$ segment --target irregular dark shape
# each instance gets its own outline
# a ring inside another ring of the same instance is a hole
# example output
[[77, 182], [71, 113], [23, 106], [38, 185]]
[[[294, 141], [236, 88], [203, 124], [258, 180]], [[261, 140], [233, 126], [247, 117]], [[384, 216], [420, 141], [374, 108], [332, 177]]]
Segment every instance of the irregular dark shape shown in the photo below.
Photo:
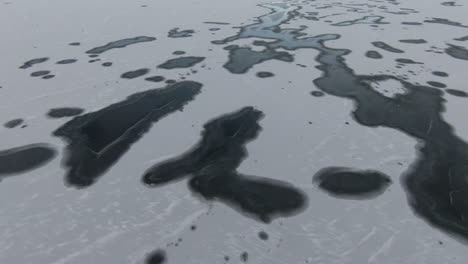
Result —
[[286, 52], [282, 51], [278, 52], [271, 49], [266, 49], [262, 51], [255, 51], [250, 48], [246, 47], [238, 47], [236, 44], [228, 48], [230, 52], [229, 61], [225, 63], [223, 67], [227, 69], [230, 73], [239, 74], [245, 73], [254, 66], [268, 60], [278, 60], [288, 62], [293, 62], [294, 60], [293, 56]]
[[441, 5], [448, 6], [457, 6], [456, 3], [457, 2], [451, 1], [449, 2], [442, 2]]
[[312, 95], [316, 97], [320, 97], [324, 96], [324, 93], [320, 91], [312, 91], [311, 94]]
[[369, 52], [368, 50], [365, 54], [366, 57], [374, 59], [380, 59], [384, 57], [377, 51], [371, 50]]
[[444, 84], [436, 81], [429, 81], [426, 83], [434, 87], [440, 88], [444, 88], [448, 87]]
[[184, 177], [191, 176], [189, 186], [191, 190], [209, 200], [219, 200], [242, 210], [260, 220], [267, 223], [274, 217], [293, 213], [305, 206], [307, 198], [290, 184], [277, 180], [240, 174], [236, 170], [247, 155], [246, 144], [256, 138], [261, 128], [258, 123], [264, 114], [252, 107], [246, 107], [238, 111], [217, 118], [205, 124], [201, 141], [189, 151], [176, 158], [160, 163], [147, 170], [142, 180], [147, 186], [157, 186], [178, 180]]
[[208, 30], [213, 31], [217, 31], [221, 29], [222, 28], [211, 28]]
[[464, 25], [461, 24], [461, 23], [448, 20], [449, 19], [437, 18], [433, 18], [430, 20], [424, 20], [425, 23], [432, 23], [448, 25], [452, 26], [468, 28], [468, 26]]
[[243, 252], [240, 257], [241, 261], [243, 262], [247, 262], [248, 260], [248, 253], [247, 252]]
[[54, 136], [63, 137], [69, 143], [66, 148], [67, 154], [64, 160], [64, 165], [68, 171], [66, 177], [67, 183], [76, 187], [87, 187], [91, 185], [108, 169], [136, 142], [150, 129], [153, 124], [169, 114], [182, 109], [184, 105], [191, 101], [201, 90], [201, 84], [193, 81], [183, 81], [163, 89], [154, 89], [132, 95], [125, 100], [111, 105], [98, 111], [75, 117], [54, 132]]
[[12, 120], [11, 120], [5, 123], [4, 126], [6, 128], [14, 128], [22, 124], [25, 121], [22, 119], [14, 119]]
[[100, 56], [97, 54], [90, 54], [92, 55], [88, 55], [88, 57], [92, 58], [96, 58]]
[[179, 30], [179, 28], [174, 28], [168, 32], [168, 37], [173, 38], [179, 38], [192, 37], [192, 33], [193, 34], [196, 32], [193, 30]]
[[56, 64], [69, 64], [77, 62], [77, 60], [75, 59], [67, 59], [63, 60], [56, 62]]
[[108, 67], [112, 66], [112, 64], [114, 63], [110, 62], [105, 62], [101, 64], [103, 65], [101, 66]]
[[269, 72], [259, 72], [255, 74], [257, 75], [256, 76], [260, 78], [264, 78], [273, 77], [274, 75], [273, 73]]
[[50, 71], [44, 70], [40, 71], [37, 71], [30, 74], [33, 77], [38, 77], [42, 76], [47, 75], [51, 72]]
[[451, 56], [452, 57], [463, 60], [468, 60], [468, 50], [463, 47], [455, 45], [449, 44], [448, 45], [449, 47], [445, 49], [445, 53]]
[[358, 24], [373, 24], [371, 25], [380, 24], [390, 24], [387, 22], [383, 22], [381, 21], [385, 18], [382, 16], [364, 16], [364, 17], [357, 19], [349, 21], [345, 21], [333, 24], [330, 25], [337, 26], [348, 26]]
[[383, 42], [379, 41], [374, 41], [376, 42], [372, 42], [372, 46], [373, 45], [378, 48], [380, 48], [389, 52], [396, 53], [404, 53], [404, 51], [393, 47]]
[[122, 74], [121, 73], [121, 78], [128, 79], [133, 79], [139, 77], [140, 77], [147, 74], [150, 70], [147, 68], [141, 68], [143, 69], [139, 69], [132, 71], [126, 72]]
[[166, 80], [165, 83], [167, 84], [171, 84], [176, 83], [176, 80], [170, 79], [168, 80]]
[[167, 259], [165, 251], [159, 249], [149, 254], [146, 259], [145, 264], [162, 264], [166, 263]]
[[203, 61], [204, 61], [205, 57], [186, 56], [188, 57], [183, 57], [172, 59], [169, 60], [158, 66], [157, 65], [158, 68], [167, 69], [184, 68], [188, 68], [193, 66]]
[[161, 82], [165, 80], [166, 79], [162, 76], [154, 76], [150, 77], [144, 79], [147, 81], [156, 82]]
[[461, 41], [467, 41], [468, 39], [468, 35], [466, 36], [464, 36], [459, 38], [455, 38], [454, 40]]
[[90, 50], [86, 51], [87, 54], [101, 54], [108, 51], [112, 49], [123, 48], [128, 46], [131, 45], [144, 42], [148, 42], [156, 40], [156, 38], [152, 37], [143, 36], [139, 36], [137, 37], [124, 39], [111, 42], [103, 46], [97, 47]]
[[452, 89], [446, 89], [445, 92], [454, 96], [461, 97], [468, 97], [468, 93], [465, 92], [460, 90]]
[[97, 62], [102, 60], [100, 59], [92, 59], [94, 60], [90, 60], [87, 62], [92, 63]]
[[18, 68], [22, 69], [26, 69], [31, 67], [36, 64], [39, 64], [45, 62], [49, 60], [49, 58], [45, 57], [43, 58], [39, 58], [30, 60], [26, 62], [21, 66]]
[[400, 58], [394, 60], [400, 63], [407, 64], [422, 64], [424, 63], [414, 61], [410, 59]]
[[175, 51], [174, 50], [173, 55], [182, 55], [186, 53], [185, 51]]
[[320, 170], [314, 177], [314, 182], [322, 189], [330, 194], [339, 198], [356, 199], [367, 199], [374, 198], [384, 192], [391, 183], [390, 178], [386, 175], [376, 171], [364, 171], [341, 167], [331, 167]]
[[55, 77], [55, 75], [46, 75], [41, 78], [43, 79], [50, 79]]
[[81, 45], [80, 42], [71, 42], [73, 43], [69, 43], [69, 45], [74, 46], [80, 46]]
[[436, 76], [443, 77], [448, 77], [449, 75], [445, 72], [437, 71], [433, 71], [432, 74]]
[[423, 23], [417, 22], [403, 22], [400, 24], [409, 25], [423, 25]]
[[399, 40], [399, 42], [413, 44], [422, 44], [427, 43], [427, 41], [423, 39], [402, 39], [404, 40]]
[[259, 238], [262, 240], [268, 240], [269, 236], [268, 235], [265, 231], [260, 231], [258, 234]]
[[31, 144], [23, 146], [0, 151], [0, 180], [5, 176], [10, 174], [14, 174], [23, 173], [36, 168], [43, 166], [55, 157], [56, 152], [53, 148], [46, 144]]
[[83, 113], [84, 111], [84, 109], [75, 107], [64, 107], [60, 108], [53, 108], [48, 111], [47, 116], [51, 118], [58, 118], [69, 117], [79, 115]]
[[[406, 192], [409, 204], [416, 214], [435, 227], [468, 240], [468, 210], [466, 204], [468, 197], [468, 183], [465, 178], [468, 173], [468, 144], [456, 135], [453, 129], [442, 117], [444, 106], [443, 90], [414, 84], [390, 75], [380, 75], [366, 76], [358, 75], [345, 63], [345, 57], [351, 50], [326, 47], [325, 41], [340, 38], [335, 33], [308, 37], [301, 33], [302, 28], [289, 28], [279, 31], [275, 29], [292, 19], [298, 19], [296, 7], [281, 3], [261, 5], [269, 8], [272, 12], [258, 18], [253, 24], [241, 27], [239, 33], [220, 42], [225, 43], [247, 38], [275, 40], [261, 44], [266, 48], [273, 49], [279, 48], [291, 51], [299, 49], [314, 49], [320, 53], [315, 58], [319, 64], [318, 69], [324, 74], [313, 81], [315, 86], [330, 95], [351, 99], [356, 103], [353, 115], [357, 123], [371, 127], [386, 127], [396, 129], [419, 140], [417, 151], [419, 157], [403, 177], [401, 182]], [[388, 97], [371, 88], [370, 81], [384, 81], [391, 79], [399, 81], [407, 92]]]

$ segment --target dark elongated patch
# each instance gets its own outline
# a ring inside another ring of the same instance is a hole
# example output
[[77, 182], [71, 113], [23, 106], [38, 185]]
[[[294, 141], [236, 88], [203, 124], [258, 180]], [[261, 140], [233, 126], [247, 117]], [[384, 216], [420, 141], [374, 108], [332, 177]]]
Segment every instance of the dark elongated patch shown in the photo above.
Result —
[[342, 167], [331, 167], [320, 170], [314, 177], [313, 181], [322, 189], [332, 195], [340, 198], [357, 199], [366, 199], [373, 198], [384, 192], [391, 183], [390, 178], [386, 175], [376, 171], [365, 171]]
[[366, 57], [374, 59], [380, 59], [384, 57], [377, 51], [371, 50], [369, 52], [368, 50], [365, 54]]
[[433, 18], [429, 20], [424, 20], [425, 23], [429, 23], [442, 24], [452, 26], [468, 28], [468, 26], [464, 25], [461, 24], [461, 23], [449, 20], [450, 19], [438, 18]]
[[53, 108], [48, 111], [47, 116], [51, 118], [58, 118], [69, 117], [79, 115], [83, 113], [84, 111], [84, 109], [75, 107], [64, 107], [60, 108]]
[[172, 59], [169, 60], [158, 66], [158, 68], [166, 69], [183, 68], [188, 68], [193, 66], [201, 62], [206, 58], [204, 57], [186, 56], [188, 57], [183, 57]]
[[468, 51], [465, 47], [449, 44], [448, 43], [449, 47], [445, 49], [446, 54], [450, 55], [452, 57], [463, 60], [468, 60]]
[[168, 37], [173, 38], [181, 38], [190, 37], [196, 32], [193, 30], [181, 30], [178, 28], [173, 28], [175, 29], [171, 29], [168, 33]]
[[372, 42], [372, 46], [373, 45], [378, 48], [382, 49], [389, 52], [396, 53], [404, 53], [404, 51], [393, 47], [388, 44], [385, 43], [380, 41], [374, 41], [376, 42]]
[[422, 44], [427, 43], [427, 41], [423, 39], [401, 39], [403, 40], [399, 40], [399, 42], [413, 44]]
[[103, 53], [112, 49], [123, 48], [128, 46], [131, 45], [144, 42], [148, 42], [156, 40], [156, 38], [152, 37], [142, 36], [138, 36], [138, 37], [123, 39], [107, 43], [106, 45], [102, 46], [96, 47], [85, 52], [88, 54], [99, 54]]
[[64, 160], [64, 165], [67, 169], [66, 182], [76, 187], [86, 187], [91, 185], [108, 169], [137, 141], [149, 130], [153, 123], [176, 111], [181, 109], [199, 93], [202, 85], [192, 81], [184, 81], [162, 89], [154, 89], [129, 96], [126, 100], [111, 105], [98, 111], [76, 117], [52, 133], [56, 136], [62, 137], [69, 143], [66, 149], [68, 154]]
[[49, 58], [45, 57], [41, 58], [38, 58], [30, 60], [26, 62], [21, 66], [18, 68], [22, 69], [26, 69], [32, 67], [33, 65], [42, 63], [48, 61]]
[[24, 121], [23, 119], [17, 118], [19, 119], [14, 119], [6, 122], [5, 124], [4, 122], [4, 127], [7, 128], [14, 128], [22, 124]]
[[140, 77], [147, 74], [150, 70], [146, 68], [141, 68], [143, 69], [139, 69], [131, 71], [126, 72], [122, 74], [121, 73], [121, 78], [128, 79], [132, 79]]
[[291, 185], [281, 181], [260, 177], [240, 174], [236, 170], [247, 155], [245, 144], [256, 138], [261, 128], [258, 123], [264, 114], [251, 107], [246, 107], [238, 111], [219, 117], [205, 124], [201, 141], [186, 153], [173, 159], [156, 165], [148, 170], [143, 177], [143, 182], [150, 186], [156, 186], [171, 182], [188, 176], [192, 176], [189, 182], [190, 189], [209, 200], [216, 199], [226, 202], [265, 222], [269, 222], [273, 217], [292, 213], [304, 207], [306, 202], [306, 197]]
[[6, 176], [10, 174], [14, 174], [23, 173], [36, 168], [43, 166], [55, 157], [56, 153], [55, 149], [46, 144], [32, 144], [23, 146], [4, 150], [0, 150], [0, 178]]

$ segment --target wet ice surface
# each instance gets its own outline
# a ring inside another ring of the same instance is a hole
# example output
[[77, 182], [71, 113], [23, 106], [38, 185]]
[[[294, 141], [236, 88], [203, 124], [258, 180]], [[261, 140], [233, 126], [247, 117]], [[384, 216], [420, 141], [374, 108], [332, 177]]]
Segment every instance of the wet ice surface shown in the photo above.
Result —
[[[463, 114], [467, 110], [466, 67], [467, 6], [464, 2], [422, 1], [286, 1], [271, 4], [267, 1], [210, 1], [206, 2], [168, 1], [141, 3], [125, 0], [97, 2], [84, 1], [71, 3], [32, 1], [13, 2], [0, 8], [0, 23], [4, 37], [9, 40], [1, 51], [2, 124], [21, 119], [13, 128], [2, 127], [2, 159], [26, 161], [21, 163], [2, 162], [3, 169], [10, 172], [0, 184], [0, 226], [0, 263], [113, 263], [239, 263], [465, 263], [467, 258], [466, 185], [468, 127]], [[373, 171], [389, 177], [393, 184], [364, 200], [338, 199], [325, 193], [310, 180], [317, 172], [330, 167], [344, 167], [361, 172]], [[291, 188], [287, 193], [302, 193], [309, 202], [293, 214], [278, 214], [267, 224], [255, 207], [265, 205], [268, 212], [285, 202], [269, 198], [269, 190], [279, 194], [283, 187]], [[140, 179], [150, 167], [164, 166], [169, 161], [189, 162], [179, 181], [149, 189]], [[257, 121], [225, 122], [240, 109], [257, 109], [265, 117]], [[179, 62], [165, 70], [156, 66], [177, 58], [173, 51], [185, 51], [188, 57], [205, 58], [196, 63]], [[203, 85], [202, 91], [174, 92], [168, 84], [185, 80]], [[257, 125], [263, 129], [247, 142], [223, 139], [218, 135], [231, 131], [241, 139]], [[50, 110], [63, 108], [86, 109], [86, 114], [77, 113], [51, 119]], [[209, 130], [203, 127], [217, 121], [227, 126]], [[242, 191], [255, 194], [257, 198], [241, 195]], [[124, 73], [136, 78], [119, 78]]]

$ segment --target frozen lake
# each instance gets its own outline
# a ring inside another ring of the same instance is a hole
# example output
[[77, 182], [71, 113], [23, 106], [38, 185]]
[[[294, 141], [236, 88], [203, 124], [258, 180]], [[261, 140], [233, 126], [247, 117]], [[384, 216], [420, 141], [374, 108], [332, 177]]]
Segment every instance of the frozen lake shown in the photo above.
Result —
[[464, 264], [468, 258], [468, 124], [464, 115], [468, 108], [467, 66], [468, 62], [468, 5], [463, 1], [400, 1], [394, 0], [292, 1], [161, 1], [20, 0], [0, 3], [0, 31], [2, 38], [0, 53], [0, 123], [0, 264], [160, 263], [377, 264]]

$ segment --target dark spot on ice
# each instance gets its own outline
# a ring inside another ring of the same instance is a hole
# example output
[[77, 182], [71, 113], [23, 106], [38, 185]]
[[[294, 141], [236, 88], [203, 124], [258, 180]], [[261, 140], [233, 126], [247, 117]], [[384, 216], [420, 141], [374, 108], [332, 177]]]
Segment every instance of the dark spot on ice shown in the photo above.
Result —
[[449, 76], [448, 73], [439, 71], [433, 71], [432, 74], [436, 76], [443, 77], [447, 77]]
[[158, 68], [167, 69], [184, 68], [188, 68], [193, 66], [203, 61], [204, 61], [205, 57], [199, 57], [190, 56], [186, 57], [182, 57], [173, 59], [171, 59], [158, 66]]
[[4, 127], [7, 128], [14, 128], [22, 124], [25, 121], [22, 119], [14, 119], [9, 121], [5, 123], [4, 122]]
[[320, 97], [324, 96], [324, 93], [321, 91], [312, 91], [311, 94], [312, 95], [316, 97]]
[[258, 234], [259, 238], [262, 240], [268, 240], [269, 236], [265, 231], [260, 231]]
[[424, 20], [425, 23], [432, 23], [448, 25], [452, 26], [468, 28], [468, 26], [462, 25], [461, 23], [448, 20], [449, 19], [437, 18], [433, 18], [430, 20]]
[[102, 63], [102, 66], [107, 67], [109, 67], [113, 65], [113, 63], [111, 62], [106, 62]]
[[182, 55], [186, 53], [185, 51], [175, 51], [171, 54], [176, 55]]
[[47, 75], [51, 72], [50, 71], [44, 70], [40, 71], [37, 71], [30, 74], [33, 77], [38, 77], [42, 76]]
[[166, 79], [162, 76], [154, 76], [150, 77], [144, 79], [147, 81], [156, 82], [161, 82], [165, 80]]
[[169, 79], [164, 82], [167, 84], [171, 84], [176, 83], [176, 80], [170, 79]]
[[159, 249], [149, 254], [146, 258], [145, 264], [161, 264], [166, 263], [167, 259], [165, 251]]
[[380, 59], [384, 57], [377, 51], [371, 50], [369, 52], [368, 50], [365, 54], [366, 57], [374, 59]]
[[123, 101], [111, 105], [95, 112], [88, 113], [74, 118], [55, 131], [54, 135], [65, 139], [68, 143], [66, 154], [63, 164], [67, 170], [66, 182], [76, 187], [87, 187], [91, 185], [125, 153], [136, 142], [150, 129], [153, 124], [171, 113], [182, 109], [184, 105], [191, 101], [201, 90], [201, 84], [193, 81], [183, 81], [163, 89], [155, 89], [137, 93], [128, 97]]
[[448, 87], [444, 84], [436, 81], [429, 81], [426, 83], [434, 87], [440, 88], [444, 88]]
[[204, 22], [205, 24], [209, 24], [224, 25], [228, 25], [231, 23], [219, 22]]
[[141, 68], [143, 69], [139, 69], [132, 71], [126, 72], [122, 74], [121, 73], [121, 78], [128, 79], [133, 79], [139, 77], [140, 77], [147, 74], [150, 70], [147, 68]]
[[81, 45], [80, 42], [71, 42], [73, 43], [69, 43], [69, 45], [74, 46], [80, 46]]
[[400, 40], [398, 41], [404, 43], [417, 44], [422, 44], [427, 43], [427, 41], [423, 39], [402, 39], [404, 40]]
[[26, 69], [32, 67], [33, 65], [42, 63], [48, 61], [49, 58], [45, 57], [43, 58], [39, 58], [30, 60], [26, 62], [21, 66], [18, 68], [22, 69]]
[[100, 59], [92, 59], [94, 60], [90, 60], [87, 62], [92, 63], [97, 62], [102, 60]]
[[153, 187], [176, 181], [185, 177], [190, 177], [189, 186], [192, 191], [208, 200], [215, 200], [224, 202], [264, 222], [270, 222], [273, 217], [292, 214], [306, 206], [306, 196], [293, 186], [285, 182], [256, 176], [245, 175], [236, 171], [247, 155], [246, 144], [256, 138], [261, 129], [258, 123], [263, 116], [262, 112], [250, 107], [245, 107], [240, 110], [217, 118], [205, 124], [201, 140], [188, 152], [172, 159], [158, 164], [147, 170], [142, 179], [143, 183]]
[[395, 61], [400, 63], [407, 64], [422, 64], [424, 63], [414, 61], [410, 59], [401, 58], [397, 58], [396, 60], [395, 58]]
[[103, 53], [112, 49], [121, 48], [127, 47], [127, 46], [135, 44], [144, 42], [148, 42], [156, 40], [156, 38], [152, 37], [143, 36], [139, 36], [137, 37], [124, 39], [111, 42], [103, 46], [97, 47], [90, 50], [86, 51], [87, 54], [99, 54]]
[[258, 72], [257, 71], [256, 76], [260, 78], [264, 78], [273, 77], [274, 75], [273, 73], [269, 72]]
[[389, 177], [377, 171], [364, 171], [341, 167], [331, 167], [320, 170], [314, 177], [314, 182], [322, 189], [332, 195], [340, 198], [359, 199], [373, 198], [384, 192], [391, 183], [391, 181]]
[[452, 6], [450, 7], [457, 6], [456, 3], [457, 2], [451, 1], [449, 2], [442, 2], [441, 5], [448, 6]]
[[43, 79], [50, 79], [55, 77], [55, 75], [46, 75], [41, 78]]
[[446, 54], [447, 54], [455, 58], [463, 60], [468, 60], [468, 50], [461, 46], [454, 45], [450, 44], [448, 44], [449, 47], [445, 49]]
[[468, 97], [468, 93], [465, 92], [460, 90], [452, 89], [446, 89], [445, 92], [451, 95], [459, 97]]
[[193, 30], [181, 30], [178, 28], [174, 28], [168, 32], [168, 37], [173, 38], [177, 38], [192, 37], [192, 35], [196, 32]]
[[55, 149], [46, 144], [32, 144], [23, 146], [4, 150], [0, 150], [0, 177], [7, 176], [5, 175], [12, 174], [23, 173], [36, 168], [43, 166], [55, 157], [56, 153]]
[[195, 230], [198, 228], [194, 225], [191, 225], [190, 228], [193, 232]]
[[69, 117], [79, 115], [83, 113], [84, 111], [84, 109], [75, 107], [64, 107], [60, 108], [53, 108], [48, 111], [47, 116], [51, 118], [58, 118]]
[[404, 51], [393, 47], [383, 42], [379, 41], [374, 41], [376, 42], [372, 42], [372, 46], [373, 45], [378, 48], [385, 50], [389, 52], [396, 53], [404, 53]]
[[75, 59], [67, 59], [63, 60], [56, 62], [56, 64], [69, 64], [77, 62], [77, 60]]
[[402, 22], [402, 24], [407, 25], [423, 25], [423, 23], [417, 22]]
[[224, 259], [227, 263], [230, 259], [230, 257], [228, 256], [224, 256]]
[[211, 28], [208, 30], [213, 31], [217, 31], [221, 29], [219, 28]]
[[243, 252], [240, 257], [241, 261], [243, 262], [247, 262], [248, 260], [248, 253], [247, 252]]
[[91, 58], [96, 58], [100, 56], [97, 54], [91, 54], [87, 56]]

